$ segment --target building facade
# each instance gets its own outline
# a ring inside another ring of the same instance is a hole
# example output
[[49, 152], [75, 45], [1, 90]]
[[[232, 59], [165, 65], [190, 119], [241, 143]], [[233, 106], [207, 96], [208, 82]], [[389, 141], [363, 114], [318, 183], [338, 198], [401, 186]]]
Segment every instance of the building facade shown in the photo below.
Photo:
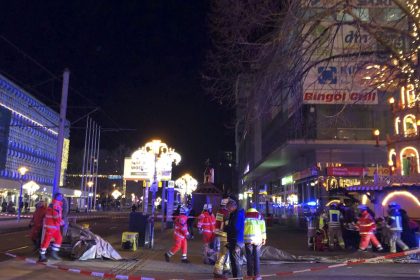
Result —
[[[338, 11], [319, 22], [323, 28], [337, 22], [338, 16], [342, 20], [329, 45], [335, 46], [330, 49], [317, 49], [318, 54], [307, 60], [314, 65], [295, 87], [287, 90], [279, 91], [276, 105], [268, 112], [257, 114], [251, 123], [244, 124], [244, 115], [247, 110], [258, 112], [259, 104], [252, 100], [259, 100], [258, 96], [266, 93], [253, 89], [250, 85], [255, 84], [254, 74], [239, 75], [236, 96], [238, 104], [248, 104], [237, 110], [236, 141], [240, 194], [244, 204], [257, 203], [262, 210], [268, 213], [287, 215], [297, 215], [297, 209], [299, 204], [315, 200], [322, 206], [334, 199], [342, 200], [347, 194], [347, 187], [372, 181], [376, 174], [389, 176], [386, 142], [386, 135], [392, 131], [388, 124], [391, 113], [385, 92], [371, 89], [363, 84], [365, 67], [384, 59], [379, 55], [367, 55], [361, 58], [356, 54], [364, 52], [379, 53], [380, 47], [375, 41], [374, 36], [356, 26], [353, 18]], [[375, 5], [359, 1], [353, 11], [367, 24], [371, 21], [381, 21], [385, 24], [392, 24], [401, 14], [397, 7], [384, 3]], [[316, 6], [306, 7], [311, 14], [314, 8], [319, 13], [323, 8], [321, 1], [312, 1]], [[332, 55], [340, 58], [329, 59]]]
[[[30, 182], [32, 186], [31, 190], [24, 188], [23, 201], [27, 201], [32, 204], [37, 200], [50, 197], [53, 183], [58, 131], [59, 114], [2, 75], [0, 75], [0, 189], [1, 199], [7, 202], [11, 201], [16, 205], [19, 193], [20, 184]], [[63, 151], [63, 168], [66, 169], [69, 147], [69, 127], [67, 126]], [[26, 167], [28, 171], [25, 175], [21, 176], [17, 170], [21, 167]], [[62, 170], [61, 182], [62, 182], [65, 170]]]

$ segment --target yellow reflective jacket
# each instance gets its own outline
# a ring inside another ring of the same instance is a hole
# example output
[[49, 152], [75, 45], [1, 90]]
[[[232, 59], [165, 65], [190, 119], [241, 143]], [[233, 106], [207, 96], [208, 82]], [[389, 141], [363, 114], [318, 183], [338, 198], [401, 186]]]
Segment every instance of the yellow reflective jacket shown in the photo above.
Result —
[[257, 210], [253, 208], [249, 208], [251, 209], [248, 209], [245, 215], [244, 238], [244, 243], [249, 243], [257, 245], [261, 245], [263, 240], [267, 239], [266, 238], [266, 227], [265, 222], [263, 218]]

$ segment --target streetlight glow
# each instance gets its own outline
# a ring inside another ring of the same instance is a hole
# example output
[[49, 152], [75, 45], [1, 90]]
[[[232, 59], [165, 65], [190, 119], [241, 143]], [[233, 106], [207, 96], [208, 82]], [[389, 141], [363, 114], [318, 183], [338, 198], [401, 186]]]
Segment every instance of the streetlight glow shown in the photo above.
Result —
[[22, 166], [18, 168], [18, 171], [22, 177], [23, 176], [28, 172], [26, 171], [29, 171], [27, 167], [23, 166]]
[[186, 173], [175, 181], [175, 184], [183, 195], [184, 200], [186, 196], [187, 195], [191, 195], [193, 191], [195, 191], [197, 188], [198, 183], [197, 180], [187, 173]]

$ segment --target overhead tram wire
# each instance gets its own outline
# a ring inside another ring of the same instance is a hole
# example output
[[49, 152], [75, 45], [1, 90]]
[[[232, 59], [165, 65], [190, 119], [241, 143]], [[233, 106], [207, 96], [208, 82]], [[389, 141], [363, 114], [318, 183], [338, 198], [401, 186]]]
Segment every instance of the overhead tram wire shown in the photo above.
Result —
[[[51, 78], [56, 80], [62, 82], [62, 78], [58, 75], [55, 74], [41, 63], [24, 51], [11, 41], [4, 36], [5, 35], [0, 34], [0, 39], [1, 39], [16, 50], [22, 55], [41, 69], [51, 76]], [[98, 110], [103, 113], [105, 117], [113, 123], [117, 127], [116, 131], [124, 132], [125, 131], [135, 131], [135, 129], [125, 129], [121, 128], [117, 122], [108, 114], [101, 108]], [[97, 107], [97, 104], [78, 90], [71, 86], [68, 86], [71, 90], [91, 104], [92, 106]], [[52, 100], [36, 90], [32, 86], [32, 90], [38, 94], [46, 98], [55, 103], [59, 106], [57, 102]], [[15, 77], [14, 80], [19, 81]], [[38, 111], [34, 110], [35, 112], [40, 113]], [[26, 85], [29, 89], [31, 87]], [[9, 76], [11, 75], [6, 75]]]

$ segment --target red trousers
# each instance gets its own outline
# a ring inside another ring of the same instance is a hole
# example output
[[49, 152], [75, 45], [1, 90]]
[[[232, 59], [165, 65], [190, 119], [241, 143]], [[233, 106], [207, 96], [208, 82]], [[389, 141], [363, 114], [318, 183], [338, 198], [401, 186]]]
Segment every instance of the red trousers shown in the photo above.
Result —
[[361, 237], [359, 247], [360, 249], [365, 250], [368, 246], [370, 241], [371, 243], [372, 241], [373, 246], [378, 247], [381, 245], [379, 241], [377, 240], [376, 236], [372, 233], [368, 234], [361, 234], [360, 237]]
[[41, 244], [41, 250], [45, 251], [48, 247], [51, 241], [51, 239], [54, 239], [53, 246], [53, 250], [56, 250], [60, 248], [62, 243], [62, 237], [60, 229], [56, 229], [46, 228], [45, 230]]
[[182, 255], [185, 256], [187, 255], [187, 242], [186, 238], [180, 238], [176, 236], [174, 238], [174, 243], [170, 251], [170, 252], [173, 256], [179, 249], [181, 249]]

